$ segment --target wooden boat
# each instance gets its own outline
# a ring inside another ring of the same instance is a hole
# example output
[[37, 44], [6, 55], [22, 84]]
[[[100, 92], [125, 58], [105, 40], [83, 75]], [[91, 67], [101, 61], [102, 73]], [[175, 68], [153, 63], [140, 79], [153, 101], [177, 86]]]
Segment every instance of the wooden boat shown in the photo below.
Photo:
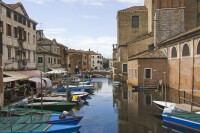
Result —
[[43, 132], [48, 133], [67, 133], [76, 132], [82, 127], [78, 125], [71, 125], [49, 124], [0, 124], [0, 129], [1, 133], [10, 133], [8, 132], [17, 133], [45, 133]]
[[[45, 110], [56, 111], [60, 111], [69, 110], [76, 105], [76, 103], [70, 102], [43, 102], [43, 109]], [[19, 107], [26, 107], [30, 108], [32, 107], [34, 109], [41, 109], [41, 103], [39, 102], [37, 103], [31, 103], [27, 104], [24, 106], [16, 106]]]
[[45, 114], [46, 113], [53, 114], [51, 113], [56, 114], [61, 114], [61, 112], [55, 112], [47, 110], [33, 109], [28, 108], [24, 108], [10, 107], [12, 108], [4, 107], [6, 108], [2, 108], [1, 113], [2, 113], [6, 115], [18, 116], [27, 115], [31, 113]]
[[83, 117], [84, 116], [77, 116], [71, 115], [67, 115], [61, 118], [60, 119], [60, 114], [54, 114], [42, 113], [44, 114], [38, 113], [32, 113], [28, 115], [17, 116], [7, 117], [0, 117], [0, 124], [8, 124], [10, 123], [15, 124], [19, 123], [17, 124], [26, 124], [30, 123], [37, 124], [41, 123], [58, 124], [66, 124], [77, 125]]
[[167, 102], [163, 101], [153, 101], [153, 102], [159, 109], [164, 110], [165, 107], [169, 107], [176, 104], [176, 103]]

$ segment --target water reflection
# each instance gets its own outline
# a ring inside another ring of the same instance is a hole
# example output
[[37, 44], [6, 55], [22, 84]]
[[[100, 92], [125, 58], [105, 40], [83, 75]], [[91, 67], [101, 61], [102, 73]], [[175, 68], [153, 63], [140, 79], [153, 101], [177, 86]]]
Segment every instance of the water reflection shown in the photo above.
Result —
[[154, 106], [152, 101], [156, 99], [156, 100], [164, 98], [162, 97], [160, 90], [159, 92], [151, 91], [144, 91], [134, 92], [132, 91], [132, 87], [125, 84], [119, 88], [116, 88], [114, 91], [115, 96], [116, 96], [113, 101], [117, 102], [115, 103], [118, 107], [118, 133], [147, 133], [145, 132], [152, 133], [156, 133], [167, 132], [167, 130], [163, 128], [162, 127], [162, 120], [155, 117], [156, 112], [157, 113], [161, 111]]
[[[75, 113], [78, 115], [83, 115], [84, 117], [80, 123], [81, 127], [80, 132], [83, 133], [159, 133], [174, 132], [174, 130], [170, 130], [162, 127], [165, 126], [162, 122], [161, 115], [162, 111], [155, 106], [152, 101], [155, 100], [161, 100], [161, 101], [165, 100], [165, 93], [164, 89], [157, 91], [147, 90], [133, 91], [132, 87], [124, 83], [119, 87], [113, 87], [113, 83], [112, 80], [104, 78], [98, 78], [93, 80], [94, 90], [94, 94], [90, 95], [91, 99], [87, 99], [88, 103], [76, 108]], [[166, 97], [167, 101], [179, 103], [179, 94], [176, 90], [167, 89]]]

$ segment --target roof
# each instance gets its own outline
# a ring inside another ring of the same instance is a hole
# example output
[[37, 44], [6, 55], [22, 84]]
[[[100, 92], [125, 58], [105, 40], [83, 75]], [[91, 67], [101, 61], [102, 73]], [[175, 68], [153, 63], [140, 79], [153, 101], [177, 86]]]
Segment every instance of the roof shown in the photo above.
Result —
[[160, 50], [150, 51], [145, 51], [137, 55], [135, 55], [131, 57], [129, 57], [129, 60], [140, 59], [153, 59], [151, 58], [157, 59], [161, 59], [166, 58], [167, 59], [166, 55], [162, 49], [158, 49]]
[[38, 24], [38, 23], [30, 18], [29, 17], [22, 3], [20, 2], [18, 2], [14, 4], [7, 4], [5, 3], [1, 0], [0, 3], [7, 8], [14, 11], [15, 12], [19, 13], [20, 15], [20, 13], [15, 10], [16, 8], [21, 7], [21, 8], [23, 11], [25, 15], [24, 17], [25, 17], [29, 20], [36, 24]]
[[126, 43], [126, 45], [129, 44], [140, 41], [141, 40], [145, 40], [143, 39], [149, 38], [154, 36], [155, 35], [151, 32], [152, 33], [146, 33], [139, 35], [135, 37], [130, 41]]
[[120, 12], [128, 12], [141, 11], [147, 11], [147, 10], [146, 6], [133, 6], [131, 7], [117, 11]]
[[173, 42], [177, 42], [181, 40], [185, 40], [186, 39], [191, 38], [191, 36], [198, 35], [200, 35], [200, 26], [197, 27], [186, 32], [181, 33], [173, 37], [171, 37], [157, 44], [159, 48], [160, 47], [163, 47], [161, 46], [169, 44]]
[[37, 46], [37, 50], [36, 50], [38, 53], [49, 52], [48, 50], [40, 46]]
[[41, 38], [37, 40], [37, 45], [43, 46], [46, 45], [52, 45], [53, 43], [53, 41], [47, 38]]

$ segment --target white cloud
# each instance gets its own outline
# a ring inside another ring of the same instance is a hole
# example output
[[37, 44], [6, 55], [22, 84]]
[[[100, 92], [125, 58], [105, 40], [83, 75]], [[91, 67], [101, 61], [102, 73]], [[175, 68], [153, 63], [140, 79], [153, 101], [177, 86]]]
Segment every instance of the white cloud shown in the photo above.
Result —
[[128, 3], [137, 4], [135, 3], [139, 4], [143, 4], [145, 2], [142, 0], [117, 0], [119, 2], [124, 3]]
[[86, 19], [99, 19], [101, 17], [89, 15], [82, 15], [81, 18]]
[[101, 53], [104, 57], [109, 58], [113, 57], [112, 56], [112, 44], [116, 43], [117, 42], [117, 38], [116, 37], [104, 36], [93, 38], [94, 37], [84, 36], [75, 36], [77, 37], [72, 37], [67, 39], [65, 43], [67, 43], [67, 45], [70, 49], [71, 48], [79, 50], [79, 49], [86, 50], [88, 51], [89, 49], [96, 52]]
[[60, 1], [65, 3], [72, 4], [74, 3], [75, 5], [77, 3], [86, 5], [99, 6], [103, 6], [103, 5], [106, 0], [27, 0], [33, 2], [40, 4], [42, 4], [46, 2], [55, 1], [55, 2]]
[[63, 34], [66, 30], [67, 29], [60, 28], [57, 28], [53, 29], [46, 29], [43, 31], [47, 34], [56, 34], [54, 35]]
[[33, 2], [37, 4], [45, 4], [43, 3], [54, 1], [52, 0], [26, 0], [32, 2]]

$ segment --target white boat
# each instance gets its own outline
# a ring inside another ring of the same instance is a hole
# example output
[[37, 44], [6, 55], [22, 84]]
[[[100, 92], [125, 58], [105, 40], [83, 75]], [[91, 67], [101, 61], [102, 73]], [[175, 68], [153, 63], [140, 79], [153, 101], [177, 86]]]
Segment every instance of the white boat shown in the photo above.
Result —
[[67, 87], [72, 88], [93, 88], [93, 85], [77, 85], [79, 86], [74, 85], [70, 85]]
[[165, 107], [169, 108], [170, 106], [175, 105], [177, 104], [175, 103], [162, 101], [153, 101], [153, 102], [156, 106], [162, 110], [164, 110]]

